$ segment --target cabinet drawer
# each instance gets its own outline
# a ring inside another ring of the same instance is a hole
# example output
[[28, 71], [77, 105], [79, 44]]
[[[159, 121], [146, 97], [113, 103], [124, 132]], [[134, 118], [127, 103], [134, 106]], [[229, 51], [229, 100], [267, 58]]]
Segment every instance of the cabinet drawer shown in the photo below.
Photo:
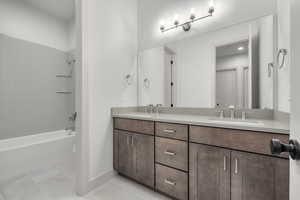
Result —
[[[217, 128], [213, 128], [196, 126], [190, 126], [190, 141], [196, 143], [205, 144], [223, 147], [239, 150], [257, 153], [271, 155], [270, 148], [270, 143], [271, 139], [275, 138], [287, 143], [288, 143], [289, 139], [288, 135], [273, 134], [269, 133], [249, 131], [237, 130]], [[280, 156], [283, 157], [288, 157], [287, 153]]]
[[115, 118], [114, 121], [114, 128], [117, 129], [128, 131], [136, 132], [141, 133], [152, 135], [154, 135], [154, 122], [149, 121], [135, 120], [129, 119]]
[[156, 165], [156, 188], [157, 190], [175, 198], [181, 200], [187, 200], [188, 198], [188, 177], [187, 173], [173, 169], [157, 164]]
[[156, 162], [172, 167], [183, 170], [187, 171], [188, 169], [188, 146], [187, 142], [164, 138], [156, 137]]
[[187, 125], [173, 124], [167, 123], [163, 123], [157, 122], [156, 125], [156, 135], [158, 136], [172, 138], [176, 139], [183, 140], [187, 141], [188, 139], [188, 127]]

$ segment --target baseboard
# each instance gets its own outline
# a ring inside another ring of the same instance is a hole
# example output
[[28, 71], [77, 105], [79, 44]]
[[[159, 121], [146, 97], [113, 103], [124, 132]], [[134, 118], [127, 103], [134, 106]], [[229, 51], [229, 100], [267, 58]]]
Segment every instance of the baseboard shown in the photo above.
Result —
[[88, 186], [87, 189], [88, 189], [87, 193], [97, 188], [105, 183], [111, 179], [118, 174], [113, 170], [110, 170], [110, 171], [103, 173], [100, 175], [92, 179], [88, 182]]

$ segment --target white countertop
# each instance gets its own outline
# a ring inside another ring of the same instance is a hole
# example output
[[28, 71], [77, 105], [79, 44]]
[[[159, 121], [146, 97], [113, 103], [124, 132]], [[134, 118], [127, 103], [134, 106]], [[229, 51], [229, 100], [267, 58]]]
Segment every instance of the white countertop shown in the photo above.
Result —
[[124, 118], [141, 120], [145, 120], [163, 122], [184, 124], [193, 125], [205, 126], [209, 127], [226, 128], [233, 129], [246, 130], [264, 132], [284, 134], [289, 134], [290, 132], [289, 123], [273, 120], [264, 120], [248, 119], [244, 122], [240, 120], [237, 123], [233, 122], [229, 119], [225, 119], [223, 120], [216, 117], [210, 116], [191, 115], [179, 114], [150, 114], [139, 112], [129, 112], [127, 113], [113, 113], [112, 117]]

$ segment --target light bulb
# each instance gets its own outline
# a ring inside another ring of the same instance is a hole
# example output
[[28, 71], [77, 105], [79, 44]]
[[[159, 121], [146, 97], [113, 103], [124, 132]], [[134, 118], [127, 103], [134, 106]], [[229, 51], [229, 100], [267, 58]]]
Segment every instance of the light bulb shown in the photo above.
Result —
[[245, 47], [242, 46], [238, 47], [239, 52], [240, 51], [243, 51], [245, 49], [243, 48]]
[[160, 30], [163, 31], [164, 31], [165, 27], [165, 23], [162, 19], [160, 22]]
[[179, 15], [176, 14], [174, 17], [174, 25], [178, 26], [179, 24]]
[[209, 7], [214, 7], [215, 5], [214, 0], [210, 0], [209, 5]]
[[209, 14], [213, 15], [212, 14], [214, 13], [215, 9], [215, 4], [214, 0], [210, 0], [209, 5]]
[[196, 18], [195, 11], [195, 9], [193, 8], [191, 8], [190, 15], [190, 19], [193, 20]]

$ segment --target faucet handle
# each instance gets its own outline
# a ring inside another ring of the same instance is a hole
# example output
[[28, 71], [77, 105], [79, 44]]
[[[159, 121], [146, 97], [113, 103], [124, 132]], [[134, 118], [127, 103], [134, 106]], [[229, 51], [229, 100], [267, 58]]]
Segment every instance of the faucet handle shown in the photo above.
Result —
[[242, 120], [246, 120], [246, 112], [244, 111], [242, 111]]
[[217, 113], [218, 113], [220, 118], [223, 119], [224, 117], [224, 110], [218, 110]]
[[154, 104], [153, 106], [153, 104], [149, 104], [147, 107], [150, 111], [148, 112], [153, 113]]
[[159, 112], [159, 108], [163, 106], [162, 104], [157, 104], [156, 107], [156, 111], [157, 115]]

